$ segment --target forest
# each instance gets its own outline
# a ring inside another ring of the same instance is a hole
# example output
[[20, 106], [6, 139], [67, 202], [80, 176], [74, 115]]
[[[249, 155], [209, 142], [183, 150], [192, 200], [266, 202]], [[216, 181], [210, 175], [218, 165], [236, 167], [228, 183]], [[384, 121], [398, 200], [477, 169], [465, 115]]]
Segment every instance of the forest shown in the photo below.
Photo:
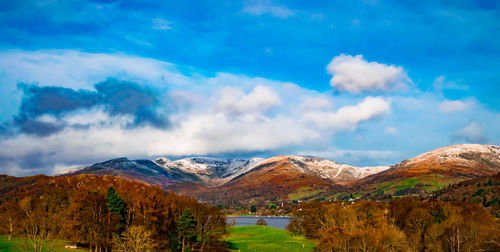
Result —
[[426, 200], [416, 197], [404, 197], [394, 199], [389, 203], [362, 200], [351, 204], [344, 202], [310, 202], [301, 204], [294, 210], [292, 219], [288, 227], [289, 231], [303, 235], [308, 238], [317, 240], [321, 251], [457, 251], [500, 251], [500, 239], [499, 224], [492, 214], [479, 204], [460, 202], [446, 202], [434, 199]]
[[[110, 176], [81, 175], [66, 177], [54, 177], [40, 176], [16, 178], [2, 175], [0, 179], [0, 226], [0, 235], [25, 239], [26, 251], [50, 251], [50, 240], [64, 240], [94, 252], [115, 251], [227, 251], [229, 247], [224, 238], [232, 229], [225, 223], [225, 215], [219, 208], [198, 202], [195, 198], [181, 196], [164, 190], [159, 187]], [[500, 251], [500, 225], [497, 214], [497, 209], [472, 202], [440, 200], [442, 194], [430, 199], [412, 196], [393, 198], [389, 203], [370, 200], [346, 201], [312, 201], [288, 206], [292, 209], [290, 223], [286, 229], [292, 233], [303, 236], [315, 242], [317, 251]], [[494, 179], [464, 184], [460, 186], [471, 192], [493, 186]]]
[[69, 241], [94, 251], [224, 251], [224, 244], [219, 239], [226, 231], [225, 217], [217, 208], [199, 203], [193, 198], [180, 196], [163, 190], [157, 186], [151, 186], [110, 176], [81, 175], [72, 177], [52, 177], [40, 176], [25, 178], [17, 178], [6, 176], [0, 177], [0, 220], [0, 234], [7, 234], [9, 239], [14, 236], [25, 238], [29, 251], [47, 251], [47, 241], [57, 239]]

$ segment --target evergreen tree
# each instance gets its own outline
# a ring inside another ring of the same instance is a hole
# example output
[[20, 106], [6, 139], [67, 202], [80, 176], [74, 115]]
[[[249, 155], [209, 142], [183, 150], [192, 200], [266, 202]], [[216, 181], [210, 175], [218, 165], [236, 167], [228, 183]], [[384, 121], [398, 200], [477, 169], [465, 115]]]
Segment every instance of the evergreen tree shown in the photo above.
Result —
[[194, 240], [196, 237], [196, 222], [194, 217], [190, 210], [188, 208], [184, 209], [182, 214], [179, 219], [178, 223], [177, 230], [179, 237], [180, 240], [182, 240], [182, 251], [184, 252], [185, 251], [185, 247], [189, 247], [189, 242]]
[[109, 212], [119, 215], [120, 219], [119, 228], [121, 231], [124, 226], [125, 218], [125, 204], [122, 198], [118, 195], [113, 187], [109, 187], [108, 191], [107, 192], [107, 205]]
[[256, 206], [254, 205], [252, 205], [250, 211], [253, 213], [255, 213], [257, 210]]

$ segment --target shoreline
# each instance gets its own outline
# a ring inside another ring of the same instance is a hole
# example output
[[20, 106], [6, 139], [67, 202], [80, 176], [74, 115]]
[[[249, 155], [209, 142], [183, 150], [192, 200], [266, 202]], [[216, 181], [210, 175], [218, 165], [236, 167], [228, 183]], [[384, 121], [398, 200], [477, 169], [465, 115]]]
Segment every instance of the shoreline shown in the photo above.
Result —
[[257, 217], [274, 218], [289, 218], [293, 217], [289, 215], [287, 216], [272, 216], [256, 215], [227, 215], [224, 217], [229, 217], [233, 218], [238, 217]]

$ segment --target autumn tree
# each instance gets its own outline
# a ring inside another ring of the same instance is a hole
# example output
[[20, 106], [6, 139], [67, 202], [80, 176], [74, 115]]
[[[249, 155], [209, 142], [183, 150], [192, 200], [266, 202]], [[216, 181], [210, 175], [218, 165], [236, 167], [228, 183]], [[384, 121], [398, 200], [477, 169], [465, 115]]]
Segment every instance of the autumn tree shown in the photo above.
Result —
[[201, 251], [214, 249], [220, 246], [220, 239], [222, 235], [226, 232], [226, 225], [227, 227], [225, 216], [219, 209], [207, 205], [201, 204], [196, 203], [189, 206], [192, 213], [195, 219], [196, 225], [196, 231], [199, 244], [200, 242], [199, 248]]
[[29, 245], [35, 252], [44, 250], [44, 246], [47, 245], [47, 240], [59, 238], [61, 228], [60, 223], [64, 223], [64, 216], [60, 213], [65, 204], [59, 200], [60, 195], [56, 193], [48, 193], [40, 197], [32, 197], [28, 196], [23, 198], [19, 203], [21, 216], [20, 221], [22, 233], [27, 238], [27, 242]]
[[7, 231], [8, 235], [9, 242], [12, 238], [12, 236], [19, 228], [21, 217], [20, 218], [21, 212], [21, 211], [18, 203], [11, 201], [7, 201], [0, 205], [0, 219], [4, 220], [4, 221], [0, 223]]
[[433, 222], [433, 218], [430, 213], [428, 209], [424, 209], [419, 207], [410, 211], [406, 218], [404, 226], [404, 230], [408, 238], [409, 243], [412, 249], [416, 251], [424, 250], [426, 237], [428, 235], [428, 231], [431, 226]]
[[103, 193], [92, 191], [85, 192], [82, 190], [75, 195], [70, 211], [70, 215], [76, 225], [73, 226], [73, 232], [78, 235], [78, 240], [82, 242], [88, 243], [91, 251], [93, 250], [97, 251], [108, 246], [107, 233], [108, 229], [112, 227], [116, 227], [116, 222], [112, 225], [108, 227], [108, 213], [107, 202], [103, 194]]
[[320, 238], [322, 233], [328, 228], [325, 224], [326, 221], [328, 205], [324, 203], [314, 201], [301, 204], [293, 211], [292, 217], [290, 221], [289, 230], [293, 232], [302, 234], [308, 238], [315, 239]]
[[[25, 237], [31, 251], [50, 250], [47, 239], [60, 239], [72, 241], [86, 247], [91, 251], [104, 251], [136, 240], [150, 240], [154, 246], [153, 250], [162, 251], [175, 251], [181, 248], [178, 240], [184, 240], [184, 250], [217, 251], [223, 250], [223, 243], [219, 240], [226, 229], [225, 216], [219, 209], [200, 203], [195, 198], [180, 196], [156, 186], [151, 186], [110, 176], [81, 175], [69, 177], [54, 177], [40, 176], [27, 178], [1, 178], [9, 183], [9, 191], [0, 193], [0, 221], [0, 235], [18, 235]], [[147, 250], [151, 247], [147, 246], [140, 250]], [[114, 241], [110, 237], [118, 235]], [[139, 229], [131, 226], [139, 226]]]

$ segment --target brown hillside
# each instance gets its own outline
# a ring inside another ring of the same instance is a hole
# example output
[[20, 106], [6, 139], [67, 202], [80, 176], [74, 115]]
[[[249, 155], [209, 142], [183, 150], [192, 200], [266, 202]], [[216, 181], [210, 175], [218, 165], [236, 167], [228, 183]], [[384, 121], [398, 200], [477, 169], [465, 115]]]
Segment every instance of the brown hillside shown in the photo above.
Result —
[[[197, 193], [196, 196], [206, 201], [232, 202], [237, 201], [244, 202], [254, 200], [258, 202], [273, 201], [290, 201], [294, 199], [291, 195], [300, 191], [304, 192], [304, 199], [330, 194], [336, 191], [344, 189], [343, 187], [335, 184], [329, 180], [318, 177], [315, 173], [308, 170], [293, 161], [295, 160], [287, 156], [279, 156], [267, 160], [252, 170], [219, 187], [213, 188], [209, 192]], [[299, 194], [296, 199], [301, 197]]]

